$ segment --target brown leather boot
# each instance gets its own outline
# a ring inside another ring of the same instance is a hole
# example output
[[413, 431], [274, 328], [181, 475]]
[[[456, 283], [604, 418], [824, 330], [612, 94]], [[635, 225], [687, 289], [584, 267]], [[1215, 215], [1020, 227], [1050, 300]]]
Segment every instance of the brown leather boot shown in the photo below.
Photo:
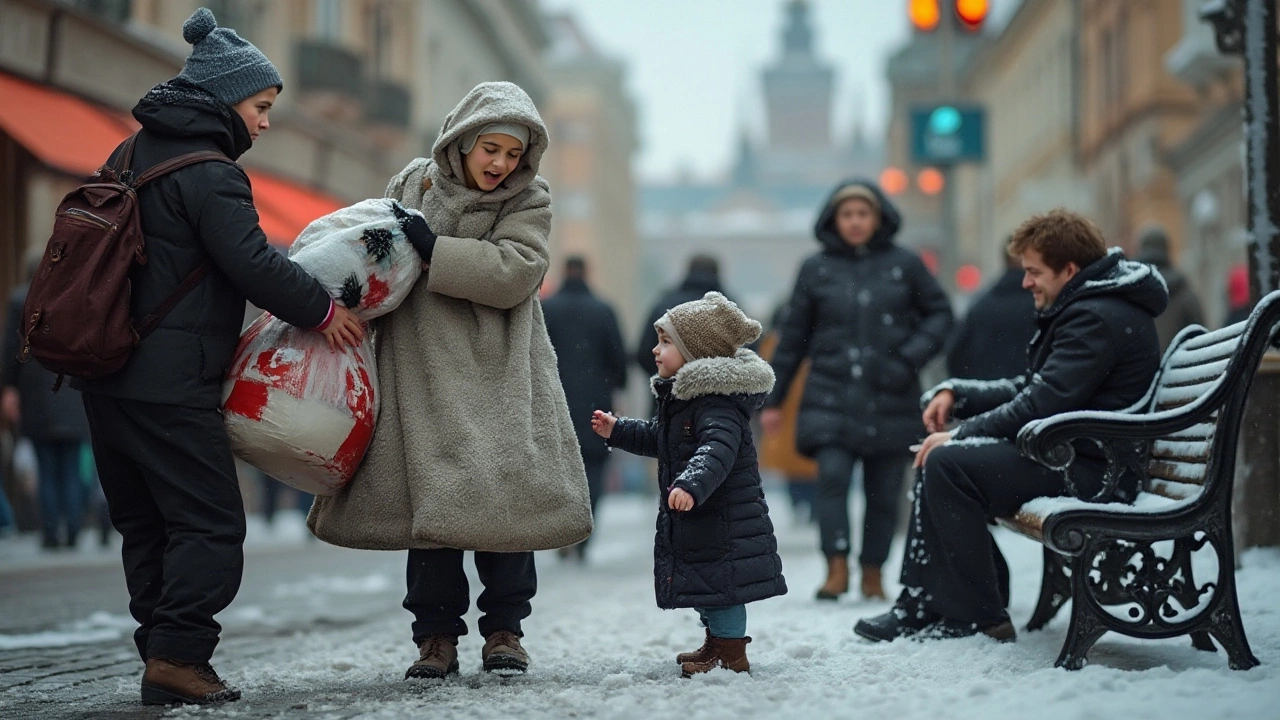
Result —
[[710, 657], [703, 662], [686, 662], [681, 665], [682, 677], [689, 677], [696, 674], [708, 672], [718, 667], [737, 672], [749, 672], [750, 666], [745, 650], [746, 645], [751, 642], [751, 638], [728, 639], [709, 636]]
[[186, 663], [157, 658], [148, 658], [141, 682], [141, 701], [147, 705], [197, 704], [208, 704], [228, 702], [240, 699], [242, 693], [227, 686], [208, 663]]
[[817, 592], [816, 597], [820, 600], [835, 600], [849, 591], [849, 570], [847, 556], [842, 555], [828, 556], [828, 575], [825, 583]]
[[712, 650], [711, 643], [713, 638], [707, 628], [703, 644], [695, 651], [678, 654], [676, 660], [677, 664], [682, 664], [691, 662], [700, 663], [706, 662], [711, 656]]
[[526, 672], [529, 664], [529, 656], [522, 646], [518, 635], [512, 631], [500, 630], [486, 635], [486, 642], [482, 650], [483, 668], [486, 672]]
[[872, 566], [862, 566], [861, 571], [861, 593], [863, 597], [868, 599], [883, 600], [887, 599], [882, 583], [882, 572], [880, 567]]
[[432, 679], [441, 679], [450, 674], [457, 674], [459, 670], [457, 647], [458, 638], [454, 636], [432, 636], [425, 639], [419, 644], [420, 656], [419, 660], [413, 663], [406, 672], [405, 678]]

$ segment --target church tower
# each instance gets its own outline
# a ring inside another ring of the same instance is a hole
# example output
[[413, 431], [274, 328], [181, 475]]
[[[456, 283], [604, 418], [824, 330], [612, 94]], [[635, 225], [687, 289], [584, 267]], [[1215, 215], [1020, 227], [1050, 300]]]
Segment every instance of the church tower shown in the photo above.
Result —
[[768, 129], [768, 144], [772, 150], [806, 151], [827, 149], [833, 145], [831, 122], [834, 78], [831, 67], [818, 61], [814, 53], [809, 3], [805, 0], [791, 0], [786, 7], [787, 19], [783, 34], [783, 53], [780, 59], [763, 72]]

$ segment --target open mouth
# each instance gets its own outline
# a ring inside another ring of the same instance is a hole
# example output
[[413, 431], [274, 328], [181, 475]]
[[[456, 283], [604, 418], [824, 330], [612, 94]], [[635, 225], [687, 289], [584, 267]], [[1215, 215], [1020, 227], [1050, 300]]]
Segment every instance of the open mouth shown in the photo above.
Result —
[[486, 184], [495, 185], [503, 178], [501, 174], [490, 171], [485, 171], [483, 174]]

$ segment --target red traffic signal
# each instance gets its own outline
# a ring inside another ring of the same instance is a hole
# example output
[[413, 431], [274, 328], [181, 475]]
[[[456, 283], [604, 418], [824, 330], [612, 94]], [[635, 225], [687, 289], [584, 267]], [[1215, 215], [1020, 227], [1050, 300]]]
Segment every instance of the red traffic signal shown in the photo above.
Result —
[[919, 32], [933, 32], [937, 27], [941, 16], [939, 4], [940, 0], [908, 0], [908, 10], [909, 18], [914, 29]]
[[955, 16], [961, 26], [967, 30], [975, 32], [979, 30], [989, 14], [990, 6], [989, 0], [953, 0]]

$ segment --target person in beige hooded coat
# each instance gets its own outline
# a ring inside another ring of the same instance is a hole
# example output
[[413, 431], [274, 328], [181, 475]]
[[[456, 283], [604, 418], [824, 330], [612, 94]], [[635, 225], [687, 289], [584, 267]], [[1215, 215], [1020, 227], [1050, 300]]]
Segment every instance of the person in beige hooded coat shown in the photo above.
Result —
[[[494, 81], [474, 87], [446, 119], [430, 159], [417, 158], [390, 182], [386, 195], [422, 212], [430, 229], [430, 244], [420, 248], [428, 267], [404, 303], [373, 327], [382, 406], [369, 451], [351, 483], [338, 495], [317, 498], [308, 520], [314, 535], [329, 543], [356, 548], [409, 551], [407, 609], [414, 613], [413, 634], [421, 656], [406, 676], [439, 677], [457, 670], [457, 639], [468, 631], [462, 619], [470, 602], [461, 553], [472, 549], [484, 591], [477, 599], [486, 670], [525, 670], [529, 661], [518, 640], [537, 585], [532, 551], [573, 545], [591, 533], [592, 524], [585, 472], [537, 294], [549, 264], [550, 190], [536, 170], [548, 143], [547, 131], [529, 96], [515, 84]], [[491, 158], [480, 172], [479, 158]]]

